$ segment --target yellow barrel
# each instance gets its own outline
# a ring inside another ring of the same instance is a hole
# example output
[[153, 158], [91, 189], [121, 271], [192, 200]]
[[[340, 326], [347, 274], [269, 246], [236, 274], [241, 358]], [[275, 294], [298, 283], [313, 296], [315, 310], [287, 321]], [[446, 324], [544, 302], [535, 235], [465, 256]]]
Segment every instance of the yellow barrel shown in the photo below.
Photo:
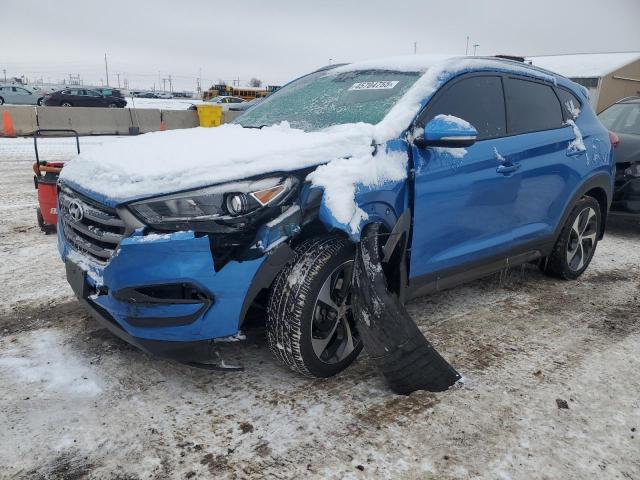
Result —
[[196, 106], [199, 119], [200, 127], [216, 127], [221, 125], [222, 117], [222, 106], [219, 105], [201, 104]]

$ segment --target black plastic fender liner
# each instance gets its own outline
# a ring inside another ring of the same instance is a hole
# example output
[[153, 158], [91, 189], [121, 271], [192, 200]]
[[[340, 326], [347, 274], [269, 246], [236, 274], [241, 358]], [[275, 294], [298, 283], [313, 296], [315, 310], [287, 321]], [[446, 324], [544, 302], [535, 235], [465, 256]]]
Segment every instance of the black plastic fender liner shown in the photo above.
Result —
[[371, 224], [364, 230], [356, 255], [353, 282], [352, 304], [358, 331], [366, 351], [375, 362], [392, 390], [399, 394], [408, 394], [417, 390], [425, 390], [435, 392], [447, 390], [461, 378], [457, 372], [434, 348], [423, 335], [396, 295], [389, 292], [381, 263], [379, 239], [379, 224]]

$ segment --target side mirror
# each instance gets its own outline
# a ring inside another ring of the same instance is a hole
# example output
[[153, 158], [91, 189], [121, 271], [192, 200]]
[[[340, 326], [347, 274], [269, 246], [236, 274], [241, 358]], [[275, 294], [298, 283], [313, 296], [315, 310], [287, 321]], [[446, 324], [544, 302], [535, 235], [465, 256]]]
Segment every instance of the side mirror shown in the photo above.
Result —
[[469, 122], [454, 116], [441, 114], [435, 117], [427, 123], [423, 130], [423, 132], [415, 137], [413, 143], [419, 148], [434, 146], [439, 147], [458, 148], [462, 148], [470, 146], [474, 144], [477, 138], [478, 132]]

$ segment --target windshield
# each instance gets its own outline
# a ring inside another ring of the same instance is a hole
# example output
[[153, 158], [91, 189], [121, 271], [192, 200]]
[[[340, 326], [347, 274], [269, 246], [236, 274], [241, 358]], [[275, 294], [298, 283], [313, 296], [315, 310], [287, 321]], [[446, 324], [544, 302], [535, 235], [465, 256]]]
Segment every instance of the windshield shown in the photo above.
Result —
[[362, 122], [373, 124], [380, 122], [391, 108], [419, 77], [421, 73], [376, 70], [350, 72], [335, 74], [324, 71], [311, 74], [297, 80], [276, 92], [238, 118], [235, 122], [245, 127], [255, 127], [268, 126], [288, 120], [292, 128], [312, 131], [339, 124]]
[[640, 103], [620, 103], [612, 106], [599, 114], [599, 119], [606, 128], [617, 133], [640, 135]]

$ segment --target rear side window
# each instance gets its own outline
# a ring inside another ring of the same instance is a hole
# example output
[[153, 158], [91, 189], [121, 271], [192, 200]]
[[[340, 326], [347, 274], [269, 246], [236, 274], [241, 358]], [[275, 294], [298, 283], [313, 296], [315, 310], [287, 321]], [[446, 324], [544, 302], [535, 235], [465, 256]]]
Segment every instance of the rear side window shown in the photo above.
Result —
[[496, 76], [475, 76], [460, 80], [445, 90], [430, 103], [422, 124], [425, 124], [436, 116], [441, 114], [452, 115], [465, 120], [472, 124], [478, 132], [478, 140], [500, 137], [506, 135], [506, 119], [503, 90], [501, 78]]
[[579, 113], [582, 108], [582, 104], [578, 98], [574, 94], [567, 90], [563, 88], [558, 88], [556, 91], [560, 100], [565, 119], [573, 119], [577, 117]]
[[508, 78], [506, 84], [506, 92], [508, 119], [508, 127], [510, 135], [553, 129], [562, 127], [564, 120], [560, 103], [552, 87], [537, 82], [512, 78]]

